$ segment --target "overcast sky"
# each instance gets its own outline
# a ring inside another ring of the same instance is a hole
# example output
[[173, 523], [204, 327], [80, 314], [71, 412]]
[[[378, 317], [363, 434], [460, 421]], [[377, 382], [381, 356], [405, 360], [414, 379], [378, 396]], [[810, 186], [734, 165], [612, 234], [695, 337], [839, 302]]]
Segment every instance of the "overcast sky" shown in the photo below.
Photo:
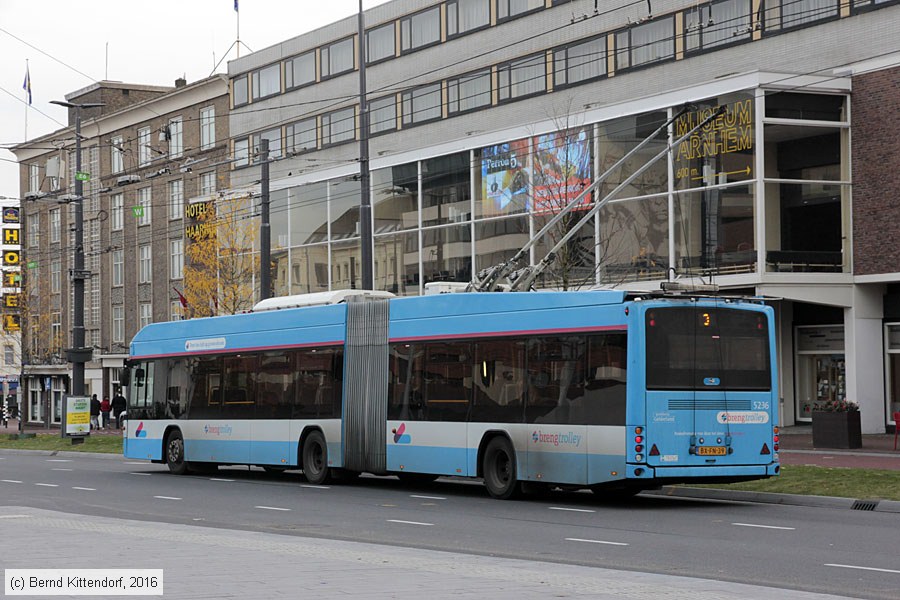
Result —
[[[49, 104], [49, 100], [64, 100], [66, 94], [104, 79], [140, 84], [172, 86], [177, 77], [185, 76], [189, 83], [210, 76], [216, 63], [224, 57], [216, 72], [227, 73], [227, 60], [237, 57], [232, 45], [238, 35], [234, 0], [77, 0], [0, 0], [0, 175], [0, 197], [18, 198], [20, 189], [15, 155], [4, 148], [51, 132], [66, 125], [66, 108]], [[240, 0], [240, 24], [241, 56], [266, 47], [356, 13], [359, 0]], [[27, 59], [30, 70], [32, 101], [30, 108], [23, 87]], [[388, 0], [363, 0], [365, 10]]]

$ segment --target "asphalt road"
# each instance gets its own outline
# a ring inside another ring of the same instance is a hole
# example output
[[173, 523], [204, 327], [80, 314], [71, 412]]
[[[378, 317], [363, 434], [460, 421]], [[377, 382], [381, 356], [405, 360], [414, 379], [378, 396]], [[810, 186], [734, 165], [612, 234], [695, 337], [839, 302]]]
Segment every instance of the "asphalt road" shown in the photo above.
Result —
[[392, 478], [364, 477], [352, 484], [308, 485], [299, 474], [269, 475], [258, 469], [223, 468], [214, 476], [172, 476], [163, 466], [120, 459], [0, 453], [0, 504], [150, 522], [197, 525], [224, 530], [240, 530], [373, 543], [395, 546], [703, 578], [862, 598], [897, 599], [900, 588], [900, 555], [897, 550], [900, 514], [792, 506], [640, 496], [625, 502], [605, 502], [586, 492], [556, 493], [541, 498], [506, 502], [490, 499], [479, 482], [441, 480], [428, 487], [409, 487]]

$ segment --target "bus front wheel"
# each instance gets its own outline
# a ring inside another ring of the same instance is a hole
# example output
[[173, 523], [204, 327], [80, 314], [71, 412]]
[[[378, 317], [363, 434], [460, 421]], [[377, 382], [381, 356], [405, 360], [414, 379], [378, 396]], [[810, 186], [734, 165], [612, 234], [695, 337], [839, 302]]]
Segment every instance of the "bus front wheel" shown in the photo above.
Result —
[[303, 445], [302, 457], [303, 469], [305, 475], [310, 484], [319, 485], [326, 483], [330, 477], [330, 473], [327, 464], [327, 445], [324, 437], [322, 433], [318, 431], [311, 431], [307, 437]]
[[518, 495], [520, 487], [517, 477], [516, 460], [514, 448], [508, 438], [500, 436], [494, 438], [488, 443], [483, 456], [483, 474], [485, 486], [492, 497], [499, 499], [510, 499]]
[[166, 454], [165, 452], [166, 463], [171, 473], [178, 475], [185, 475], [188, 471], [188, 467], [187, 463], [184, 459], [184, 442], [183, 437], [180, 431], [175, 430], [171, 432], [166, 441]]

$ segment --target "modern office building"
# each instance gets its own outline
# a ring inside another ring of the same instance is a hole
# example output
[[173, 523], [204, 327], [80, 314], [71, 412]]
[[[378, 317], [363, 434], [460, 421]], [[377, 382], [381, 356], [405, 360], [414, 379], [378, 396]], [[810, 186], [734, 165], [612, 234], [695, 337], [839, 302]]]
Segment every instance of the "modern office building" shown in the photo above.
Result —
[[[627, 184], [562, 247], [560, 258], [539, 282], [544, 287], [608, 286], [650, 290], [667, 278], [717, 283], [725, 293], [767, 296], [777, 312], [783, 424], [807, 423], [816, 404], [843, 397], [860, 404], [864, 432], [884, 432], [900, 399], [900, 224], [897, 126], [900, 113], [900, 3], [895, 0], [745, 0], [622, 2], [583, 0], [394, 0], [366, 11], [364, 41], [373, 215], [375, 288], [402, 294], [421, 294], [427, 281], [468, 281], [482, 269], [512, 255], [557, 211], [671, 117], [680, 116], [606, 179], [565, 224], [555, 227], [529, 254], [535, 262], [595, 203], [661, 151], [664, 156]], [[359, 141], [361, 129], [358, 22], [353, 16], [230, 62], [232, 182], [236, 187], [260, 181], [258, 140], [270, 141], [275, 295], [361, 286]], [[676, 140], [721, 105], [728, 111], [666, 152], [667, 139]]]
[[217, 190], [229, 189], [228, 140], [228, 80], [223, 74], [189, 84], [180, 78], [173, 87], [138, 85], [102, 81], [67, 95], [65, 101], [81, 108], [69, 107], [69, 127], [18, 145], [13, 150], [19, 160], [22, 203], [21, 245], [24, 280], [20, 311], [23, 331], [24, 416], [30, 423], [59, 424], [62, 396], [71, 389], [71, 368], [66, 351], [72, 347], [73, 305], [72, 275], [75, 235], [75, 111], [81, 111], [81, 175], [83, 182], [83, 233], [85, 264], [84, 318], [86, 347], [92, 352], [85, 368], [85, 393], [113, 396], [132, 335], [149, 322], [182, 319], [186, 244], [196, 223], [190, 207], [217, 196]]

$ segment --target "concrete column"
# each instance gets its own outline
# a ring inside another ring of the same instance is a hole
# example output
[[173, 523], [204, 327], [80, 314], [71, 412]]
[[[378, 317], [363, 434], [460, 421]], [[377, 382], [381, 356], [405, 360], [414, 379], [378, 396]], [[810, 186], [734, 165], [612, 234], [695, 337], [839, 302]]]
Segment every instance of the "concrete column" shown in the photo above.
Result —
[[851, 308], [844, 308], [846, 373], [847, 399], [859, 403], [862, 429], [863, 433], [885, 433], [884, 356], [883, 339], [883, 304], [884, 286], [881, 284], [853, 285]]
[[793, 311], [794, 303], [787, 300], [774, 303], [776, 324], [776, 349], [778, 357], [779, 376], [778, 380], [780, 404], [779, 409], [779, 425], [784, 426], [791, 426], [796, 424], [796, 405], [794, 375], [795, 363], [795, 355], [793, 341]]

